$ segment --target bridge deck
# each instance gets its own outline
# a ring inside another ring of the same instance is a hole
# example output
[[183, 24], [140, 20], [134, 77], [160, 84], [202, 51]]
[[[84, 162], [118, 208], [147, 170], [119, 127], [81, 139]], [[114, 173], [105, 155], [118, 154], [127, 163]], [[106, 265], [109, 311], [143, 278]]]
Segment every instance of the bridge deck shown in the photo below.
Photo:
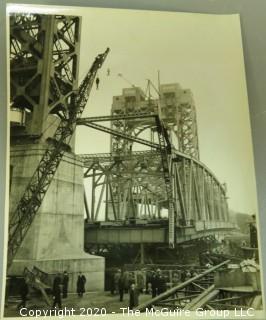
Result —
[[[85, 224], [85, 244], [113, 244], [132, 243], [136, 244], [141, 243], [168, 243], [168, 229], [167, 225], [158, 224], [134, 225], [117, 225]], [[210, 222], [198, 221], [194, 226], [184, 227], [176, 227], [176, 243], [180, 243], [199, 238], [217, 234], [223, 234], [235, 229], [235, 227], [232, 223], [226, 222]]]

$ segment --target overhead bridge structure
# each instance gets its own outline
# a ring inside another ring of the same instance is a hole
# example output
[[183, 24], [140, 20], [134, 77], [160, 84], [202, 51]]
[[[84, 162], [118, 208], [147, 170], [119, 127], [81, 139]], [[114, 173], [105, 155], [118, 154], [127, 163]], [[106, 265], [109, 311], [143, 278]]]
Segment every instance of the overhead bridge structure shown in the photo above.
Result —
[[123, 89], [123, 96], [114, 97], [111, 115], [83, 118], [77, 121], [77, 126], [84, 126], [104, 132], [111, 135], [111, 152], [100, 154], [84, 154], [80, 155], [84, 165], [84, 178], [90, 190], [90, 194], [85, 192], [84, 198], [87, 217], [85, 228], [85, 247], [98, 244], [168, 243], [172, 247], [183, 242], [224, 233], [234, 229], [235, 225], [230, 220], [226, 192], [226, 185], [221, 183], [210, 169], [199, 160], [197, 129], [195, 110], [191, 93], [181, 89], [178, 84], [160, 85], [158, 99], [147, 98], [140, 88]]

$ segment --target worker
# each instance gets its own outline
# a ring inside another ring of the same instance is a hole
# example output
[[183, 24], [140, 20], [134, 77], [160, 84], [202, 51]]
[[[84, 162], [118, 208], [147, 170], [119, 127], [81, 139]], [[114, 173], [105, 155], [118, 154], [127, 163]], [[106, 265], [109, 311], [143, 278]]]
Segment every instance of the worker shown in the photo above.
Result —
[[117, 269], [116, 273], [114, 275], [114, 280], [115, 294], [118, 294], [119, 292], [119, 280], [121, 276], [121, 269]]
[[99, 77], [97, 77], [96, 80], [96, 88], [98, 91], [100, 81]]
[[115, 286], [114, 277], [115, 273], [112, 271], [110, 274], [110, 291], [111, 295], [114, 295], [115, 293]]
[[130, 282], [129, 284], [130, 280], [130, 275], [129, 271], [125, 270], [123, 273], [124, 279], [124, 290], [127, 294], [130, 286]]
[[68, 287], [69, 277], [67, 271], [64, 271], [63, 278], [63, 298], [67, 298], [68, 292]]
[[119, 301], [122, 302], [123, 300], [124, 293], [125, 289], [125, 277], [123, 272], [121, 272], [120, 275], [118, 282], [119, 297]]
[[29, 289], [28, 290], [28, 286], [25, 279], [23, 277], [22, 282], [20, 288], [20, 293], [21, 301], [17, 307], [17, 309], [20, 309], [21, 307], [25, 308], [26, 306], [27, 297]]
[[159, 295], [166, 291], [167, 289], [166, 277], [161, 273], [158, 276], [158, 285], [157, 294]]
[[107, 76], [110, 76], [110, 69], [108, 67], [107, 72]]
[[181, 282], [182, 283], [186, 281], [186, 271], [184, 268], [181, 272], [180, 278]]
[[152, 280], [152, 297], [159, 295], [166, 290], [166, 281], [160, 269], [157, 269], [155, 274], [153, 275]]
[[256, 248], [258, 247], [257, 240], [257, 228], [256, 221], [256, 217], [253, 213], [252, 217], [252, 221], [249, 223], [250, 233], [250, 247], [252, 248]]
[[151, 294], [152, 292], [152, 283], [151, 283], [152, 281], [153, 271], [149, 270], [146, 273], [146, 294]]
[[129, 290], [132, 283], [135, 283], [135, 274], [133, 271], [129, 273], [128, 278], [128, 290]]
[[155, 272], [153, 271], [150, 279], [151, 287], [152, 298], [156, 297], [157, 293], [157, 276]]
[[61, 299], [61, 289], [60, 284], [61, 286], [61, 279], [59, 274], [58, 273], [54, 279], [53, 284], [53, 297], [54, 299], [52, 308], [53, 307], [54, 309], [57, 304], [60, 310], [62, 308]]
[[143, 294], [144, 287], [145, 285], [144, 272], [140, 270], [136, 272], [136, 274], [137, 286], [141, 294], [142, 292]]
[[173, 273], [172, 282], [172, 287], [176, 287], [174, 286], [178, 285], [179, 281], [179, 277], [177, 272], [175, 272]]
[[79, 297], [82, 297], [85, 292], [85, 288], [86, 278], [81, 272], [79, 272], [77, 282], [77, 293]]
[[150, 294], [148, 295], [152, 294], [152, 286], [151, 282], [147, 282], [146, 287], [146, 294]]
[[[191, 270], [188, 269], [185, 273], [185, 282], [191, 279], [192, 278], [192, 274]], [[189, 295], [191, 290], [193, 289], [193, 285], [189, 284], [185, 287], [185, 295]]]
[[138, 306], [139, 302], [139, 291], [135, 284], [136, 283], [132, 283], [129, 290], [129, 309], [132, 310], [133, 308]]

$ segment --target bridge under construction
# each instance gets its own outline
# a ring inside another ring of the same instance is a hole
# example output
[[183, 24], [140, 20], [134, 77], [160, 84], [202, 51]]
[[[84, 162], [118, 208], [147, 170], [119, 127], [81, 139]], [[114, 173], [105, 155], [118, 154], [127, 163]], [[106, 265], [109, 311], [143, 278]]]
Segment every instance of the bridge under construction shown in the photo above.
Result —
[[[89, 117], [82, 116], [99, 71], [112, 52], [107, 48], [97, 56], [80, 84], [78, 80], [80, 45], [80, 18], [60, 15], [16, 14], [10, 16], [11, 128], [10, 167], [10, 207], [8, 253], [8, 274], [10, 278], [25, 275], [37, 290], [41, 290], [47, 303], [50, 303], [45, 289], [51, 286], [55, 274], [67, 270], [69, 274], [69, 291], [75, 292], [77, 273], [82, 272], [86, 277], [91, 291], [104, 291], [105, 270], [116, 265], [116, 260], [112, 258], [112, 252], [117, 248], [124, 247], [124, 264], [133, 264], [139, 256], [138, 264], [144, 265], [148, 261], [156, 263], [153, 254], [159, 247], [170, 254], [172, 263], [178, 264], [176, 254], [180, 248], [194, 244], [197, 252], [206, 250], [206, 245], [199, 249], [202, 244], [218, 241], [238, 228], [230, 217], [225, 186], [205, 164], [200, 161], [196, 109], [191, 91], [183, 88], [177, 83], [159, 84], [157, 89], [149, 79], [146, 90], [134, 86], [123, 89], [121, 95], [114, 96], [110, 113], [106, 107], [106, 114]], [[214, 288], [214, 271], [230, 263], [226, 256], [214, 269], [198, 271], [202, 275], [150, 302], [143, 302], [145, 307], [153, 305], [177, 305], [182, 299], [191, 302], [191, 308], [197, 305], [193, 298], [200, 296], [201, 306], [207, 305], [207, 310], [226, 302], [230, 303], [258, 296], [260, 291], [259, 284], [253, 291], [254, 278], [248, 280], [248, 292], [238, 291], [238, 298], [229, 294], [218, 299], [222, 289]], [[88, 128], [87, 145], [98, 143], [90, 140], [90, 133], [92, 129], [105, 133], [111, 147], [102, 154], [75, 154], [75, 133], [78, 127]], [[188, 299], [188, 290], [195, 291]], [[182, 293], [186, 289], [186, 300]], [[215, 302], [208, 302], [216, 297]]]

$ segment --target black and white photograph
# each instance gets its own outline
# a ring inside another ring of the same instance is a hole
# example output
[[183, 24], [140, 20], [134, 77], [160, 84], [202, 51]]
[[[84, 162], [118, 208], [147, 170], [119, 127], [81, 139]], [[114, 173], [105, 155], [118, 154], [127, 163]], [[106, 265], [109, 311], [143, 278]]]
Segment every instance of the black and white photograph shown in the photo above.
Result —
[[10, 129], [9, 154], [9, 195], [7, 256], [4, 317], [86, 316], [111, 314], [158, 316], [162, 315], [233, 318], [253, 317], [264, 310], [260, 258], [260, 230], [253, 151], [240, 19], [239, 14], [221, 15], [99, 8], [45, 7], [31, 11], [9, 11], [9, 73], [10, 93], [9, 116]]

